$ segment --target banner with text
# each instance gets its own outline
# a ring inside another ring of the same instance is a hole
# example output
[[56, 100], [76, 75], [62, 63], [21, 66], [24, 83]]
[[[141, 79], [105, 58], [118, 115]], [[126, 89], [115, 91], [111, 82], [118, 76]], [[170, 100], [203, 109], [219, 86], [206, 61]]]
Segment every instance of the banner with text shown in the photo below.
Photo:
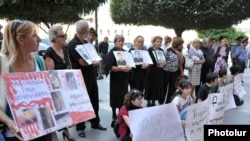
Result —
[[79, 70], [53, 70], [49, 71], [38, 72], [20, 73], [6, 73], [2, 75], [5, 83], [7, 95], [8, 102], [13, 116], [16, 123], [19, 128], [22, 135], [25, 140], [30, 140], [61, 129], [65, 127], [91, 119], [95, 117], [95, 114], [88, 95], [81, 71]]

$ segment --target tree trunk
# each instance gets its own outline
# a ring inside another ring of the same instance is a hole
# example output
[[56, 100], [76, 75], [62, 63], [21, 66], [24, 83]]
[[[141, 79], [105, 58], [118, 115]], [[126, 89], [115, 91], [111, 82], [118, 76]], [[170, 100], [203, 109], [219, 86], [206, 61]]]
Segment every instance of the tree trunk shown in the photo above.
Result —
[[182, 37], [182, 34], [185, 30], [185, 28], [174, 28], [175, 33], [177, 37]]

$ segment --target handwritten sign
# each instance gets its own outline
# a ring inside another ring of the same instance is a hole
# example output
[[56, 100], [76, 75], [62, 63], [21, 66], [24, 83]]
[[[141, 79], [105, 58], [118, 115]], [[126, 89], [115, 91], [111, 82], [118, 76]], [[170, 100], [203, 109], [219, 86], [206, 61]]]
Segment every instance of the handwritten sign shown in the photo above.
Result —
[[234, 89], [236, 93], [234, 94], [237, 94], [241, 99], [246, 93], [246, 92], [242, 85], [242, 81], [241, 83], [243, 76], [242, 72], [241, 74], [236, 75], [234, 78]]
[[136, 110], [129, 111], [130, 128], [132, 133], [133, 133], [133, 141], [167, 141], [165, 140], [174, 141], [185, 141], [183, 129], [180, 118], [179, 114], [176, 107], [177, 106], [172, 103], [163, 105], [159, 106], [156, 106], [148, 108], [144, 108]]
[[2, 75], [5, 83], [7, 95], [8, 102], [13, 116], [16, 123], [19, 128], [22, 135], [25, 140], [30, 140], [55, 131], [64, 127], [91, 119], [95, 117], [94, 111], [89, 99], [85, 84], [80, 70], [55, 70], [51, 71], [38, 72], [22, 73], [5, 73]]
[[207, 97], [207, 99], [199, 103], [194, 104], [189, 106], [188, 109], [186, 121], [186, 125], [185, 128], [187, 139], [190, 141], [202, 141], [204, 132], [203, 134], [204, 129], [203, 125], [209, 123], [209, 113], [210, 115], [209, 106], [209, 100]]
[[233, 97], [232, 90], [233, 83], [227, 85], [219, 88], [221, 93], [213, 93], [209, 94], [207, 99], [205, 101], [198, 103], [192, 105], [188, 107], [187, 117], [186, 122], [187, 124], [185, 128], [186, 133], [187, 137], [188, 140], [197, 141], [203, 141], [203, 134], [204, 126], [202, 125], [209, 124], [221, 124], [223, 123], [224, 115], [225, 111], [236, 107]]
[[220, 88], [220, 92], [224, 95], [224, 99], [226, 103], [225, 110], [225, 111], [231, 109], [236, 108], [236, 107], [233, 95], [233, 83], [230, 83], [225, 86], [221, 87]]

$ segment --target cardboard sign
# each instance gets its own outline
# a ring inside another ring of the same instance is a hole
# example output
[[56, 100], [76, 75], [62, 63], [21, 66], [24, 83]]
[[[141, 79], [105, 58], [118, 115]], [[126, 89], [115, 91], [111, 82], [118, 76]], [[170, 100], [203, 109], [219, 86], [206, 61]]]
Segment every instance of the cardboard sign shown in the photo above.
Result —
[[91, 119], [95, 117], [95, 114], [87, 92], [86, 88], [82, 74], [80, 70], [53, 70], [51, 71], [36, 72], [22, 73], [6, 73], [2, 74], [3, 79], [5, 83], [7, 95], [8, 102], [13, 116], [17, 126], [18, 126], [22, 135], [25, 140], [30, 140], [44, 135], [58, 130], [59, 129]]

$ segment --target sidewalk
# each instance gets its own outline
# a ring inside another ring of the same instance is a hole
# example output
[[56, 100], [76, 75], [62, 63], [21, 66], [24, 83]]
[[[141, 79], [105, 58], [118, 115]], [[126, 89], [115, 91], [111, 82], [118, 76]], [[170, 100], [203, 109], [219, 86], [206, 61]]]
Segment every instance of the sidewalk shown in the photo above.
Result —
[[[98, 80], [99, 93], [100, 101], [100, 108], [99, 113], [101, 120], [101, 124], [106, 127], [107, 127], [107, 131], [103, 131], [94, 129], [91, 128], [89, 122], [85, 122], [87, 127], [85, 131], [86, 131], [86, 138], [82, 138], [78, 137], [75, 127], [71, 128], [70, 129], [71, 134], [73, 135], [76, 140], [77, 141], [104, 141], [102, 140], [109, 141], [119, 141], [119, 139], [115, 137], [114, 133], [113, 132], [113, 128], [109, 127], [112, 119], [111, 115], [112, 115], [111, 109], [109, 105], [109, 78], [104, 77], [104, 79], [100, 80]], [[250, 69], [246, 69], [245, 71], [244, 78], [245, 83], [243, 85], [247, 93], [244, 97], [244, 101], [245, 101], [243, 105], [234, 109], [229, 110], [225, 112], [224, 121], [223, 125], [224, 124], [249, 124], [250, 126], [250, 92]], [[61, 132], [57, 132], [59, 140], [63, 141]], [[144, 104], [146, 103], [145, 101]]]

